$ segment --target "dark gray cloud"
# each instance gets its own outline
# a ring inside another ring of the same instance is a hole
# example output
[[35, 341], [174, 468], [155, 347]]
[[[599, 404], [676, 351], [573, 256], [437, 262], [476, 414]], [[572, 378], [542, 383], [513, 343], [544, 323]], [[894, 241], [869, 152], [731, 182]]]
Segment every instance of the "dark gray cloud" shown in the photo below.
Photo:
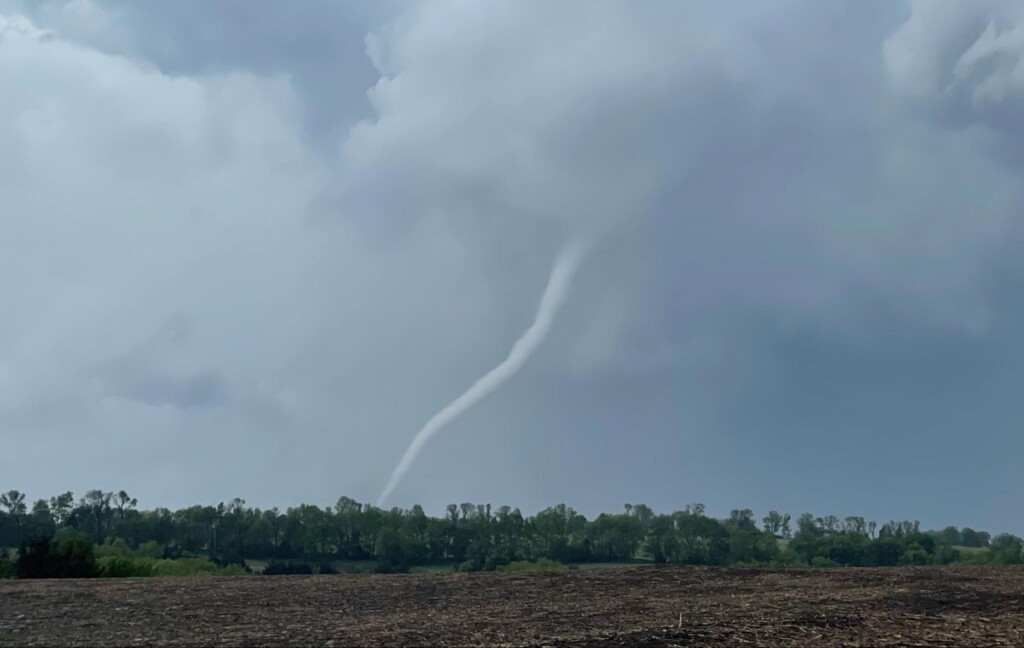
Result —
[[[1017, 467], [1017, 393], [1024, 387], [1020, 243], [1022, 190], [1019, 162], [1024, 15], [1012, 2], [560, 3], [291, 4], [141, 3], [77, 1], [0, 5], [0, 192], [0, 292], [13, 315], [0, 320], [0, 426], [13, 437], [41, 436], [70, 483], [55, 485], [5, 466], [25, 490], [118, 486], [169, 505], [234, 496], [266, 504], [375, 497], [410, 437], [431, 414], [500, 360], [531, 318], [555, 253], [565, 240], [586, 233], [598, 240], [549, 339], [519, 376], [435, 440], [395, 495], [396, 504], [486, 500], [534, 508], [565, 500], [591, 512], [643, 500], [664, 510], [700, 499], [720, 514], [732, 506], [853, 514], [1022, 529], [1006, 508], [1024, 489]], [[96, 439], [148, 462], [117, 477], [78, 460]], [[178, 312], [190, 323], [177, 338], [161, 327]], [[223, 470], [228, 451], [247, 468]]]

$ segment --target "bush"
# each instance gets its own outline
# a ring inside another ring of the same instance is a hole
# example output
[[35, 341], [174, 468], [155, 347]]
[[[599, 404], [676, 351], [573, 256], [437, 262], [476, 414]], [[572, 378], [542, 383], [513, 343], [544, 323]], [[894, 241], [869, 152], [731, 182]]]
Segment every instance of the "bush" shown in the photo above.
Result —
[[331, 564], [326, 562], [321, 562], [317, 570], [319, 574], [324, 575], [334, 575], [339, 574], [339, 571], [335, 568]]
[[774, 565], [788, 567], [805, 567], [808, 563], [795, 551], [792, 548], [788, 547], [782, 551], [778, 557], [774, 562]]
[[18, 550], [16, 573], [19, 578], [85, 578], [100, 575], [94, 554], [94, 548], [90, 539], [79, 534], [65, 536], [61, 541], [53, 542], [51, 536], [37, 536], [22, 543]]
[[908, 546], [907, 550], [901, 555], [900, 562], [901, 565], [925, 565], [930, 563], [930, 555], [919, 545], [915, 543]]
[[837, 567], [838, 563], [828, 558], [821, 556], [816, 556], [811, 559], [810, 563], [811, 567], [822, 568]]
[[386, 562], [382, 562], [375, 567], [373, 571], [379, 574], [386, 574], [409, 573], [409, 565]]
[[521, 561], [511, 562], [505, 565], [498, 567], [496, 571], [507, 572], [540, 571], [551, 571], [565, 569], [566, 566], [560, 562], [541, 557], [534, 561]]
[[153, 540], [140, 544], [134, 553], [140, 557], [147, 557], [157, 559], [163, 557], [164, 552], [164, 548], [159, 545], [155, 540]]
[[237, 553], [230, 553], [217, 556], [210, 556], [209, 560], [219, 567], [223, 568], [236, 567], [243, 573], [251, 573], [251, 570], [242, 556]]
[[149, 577], [155, 575], [154, 561], [147, 559], [135, 559], [116, 556], [108, 556], [98, 560], [100, 576], [109, 578], [128, 577]]
[[312, 566], [307, 563], [295, 561], [281, 561], [273, 560], [263, 569], [261, 573], [268, 576], [277, 575], [308, 575], [313, 573]]
[[5, 556], [0, 556], [0, 579], [9, 579], [15, 577], [15, 565]]
[[219, 570], [215, 564], [203, 558], [189, 557], [188, 558], [172, 559], [162, 559], [155, 562], [153, 566], [154, 575], [161, 576], [187, 576], [212, 575], [224, 570]]
[[115, 539], [107, 538], [103, 544], [96, 545], [94, 551], [96, 559], [101, 559], [111, 557], [131, 557], [133, 552], [124, 539], [120, 538]]

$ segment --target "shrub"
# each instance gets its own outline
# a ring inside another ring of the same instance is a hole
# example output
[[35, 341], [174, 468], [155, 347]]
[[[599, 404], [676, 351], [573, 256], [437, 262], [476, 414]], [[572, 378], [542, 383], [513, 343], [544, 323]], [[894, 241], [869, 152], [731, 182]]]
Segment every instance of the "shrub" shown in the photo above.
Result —
[[0, 556], [0, 579], [9, 579], [15, 577], [15, 564], [12, 562], [4, 556]]
[[156, 561], [153, 567], [155, 576], [187, 576], [210, 575], [217, 573], [219, 568], [213, 563], [203, 558], [187, 557], [189, 558], [171, 559], [163, 559]]
[[313, 573], [312, 566], [307, 563], [295, 561], [281, 561], [273, 560], [263, 569], [261, 573], [268, 576], [277, 575], [307, 575]]
[[838, 563], [828, 558], [821, 556], [814, 556], [810, 562], [811, 567], [820, 568], [837, 567]]
[[323, 561], [318, 567], [318, 573], [322, 575], [335, 575], [340, 572], [329, 563]]
[[158, 559], [163, 557], [164, 549], [154, 540], [153, 540], [140, 544], [135, 552], [137, 556]]
[[95, 559], [93, 545], [90, 539], [79, 534], [67, 535], [57, 542], [53, 542], [50, 535], [37, 536], [22, 543], [18, 550], [18, 558], [16, 570], [18, 578], [83, 578], [96, 576], [100, 573]]
[[929, 564], [930, 560], [929, 554], [918, 544], [914, 543], [909, 545], [907, 549], [902, 555], [900, 559], [900, 564], [905, 565], [924, 565]]
[[383, 574], [387, 574], [408, 573], [410, 569], [408, 565], [388, 562], [381, 562], [373, 569], [374, 573]]
[[792, 548], [788, 547], [782, 551], [774, 563], [779, 566], [792, 567], [803, 567], [807, 565], [807, 562], [795, 551]]
[[[210, 556], [209, 560], [219, 567], [224, 568], [233, 567], [237, 567], [240, 573], [251, 573], [251, 570], [242, 556], [237, 553], [230, 553], [217, 556]], [[233, 573], [238, 570], [233, 570]]]
[[540, 571], [551, 571], [564, 569], [566, 566], [560, 562], [541, 557], [534, 561], [521, 561], [511, 562], [497, 568], [498, 571], [505, 572]]
[[149, 577], [155, 575], [154, 561], [147, 559], [135, 559], [116, 556], [107, 556], [98, 560], [100, 576], [109, 578], [124, 577]]
[[109, 557], [129, 557], [134, 553], [123, 538], [119, 538], [115, 539], [107, 538], [103, 544], [96, 545], [94, 553], [97, 559], [101, 559]]

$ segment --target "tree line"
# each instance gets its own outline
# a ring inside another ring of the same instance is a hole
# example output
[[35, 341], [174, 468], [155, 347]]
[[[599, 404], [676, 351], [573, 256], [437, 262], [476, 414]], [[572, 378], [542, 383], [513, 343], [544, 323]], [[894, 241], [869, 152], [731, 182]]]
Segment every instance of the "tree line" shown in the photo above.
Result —
[[[24, 494], [13, 490], [0, 495], [0, 547], [20, 548], [19, 561], [31, 554], [40, 565], [71, 545], [82, 552], [83, 541], [105, 560], [107, 572], [132, 572], [131, 559], [167, 562], [162, 569], [173, 570], [177, 560], [202, 560], [223, 567], [257, 559], [274, 561], [270, 571], [318, 565], [327, 572], [339, 561], [367, 564], [381, 571], [401, 571], [423, 565], [447, 565], [460, 570], [493, 570], [512, 563], [547, 561], [563, 563], [646, 561], [701, 565], [876, 566], [965, 562], [1023, 563], [1021, 538], [1006, 534], [995, 536], [968, 528], [922, 531], [917, 522], [895, 521], [879, 524], [860, 517], [815, 516], [806, 512], [794, 521], [790, 515], [771, 511], [758, 522], [750, 509], [735, 509], [724, 519], [709, 517], [702, 504], [692, 504], [672, 513], [658, 514], [645, 504], [627, 504], [622, 513], [602, 513], [591, 520], [562, 503], [526, 517], [518, 508], [467, 503], [449, 505], [441, 517], [428, 516], [420, 506], [385, 510], [344, 497], [328, 508], [305, 504], [283, 510], [250, 507], [240, 498], [213, 506], [193, 506], [172, 511], [166, 508], [139, 510], [137, 500], [124, 491], [90, 490], [77, 501], [71, 491], [28, 505]], [[43, 555], [41, 541], [54, 544]]]

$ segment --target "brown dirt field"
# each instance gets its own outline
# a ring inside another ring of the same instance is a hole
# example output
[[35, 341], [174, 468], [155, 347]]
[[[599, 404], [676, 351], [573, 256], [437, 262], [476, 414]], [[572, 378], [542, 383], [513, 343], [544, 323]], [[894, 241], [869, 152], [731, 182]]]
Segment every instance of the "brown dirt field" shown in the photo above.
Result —
[[885, 646], [1024, 645], [1024, 568], [987, 567], [806, 570], [776, 570], [641, 566], [541, 573], [299, 576], [0, 582], [0, 645], [91, 646], [97, 645], [252, 646], [263, 645], [344, 646], [355, 645], [748, 646]]

